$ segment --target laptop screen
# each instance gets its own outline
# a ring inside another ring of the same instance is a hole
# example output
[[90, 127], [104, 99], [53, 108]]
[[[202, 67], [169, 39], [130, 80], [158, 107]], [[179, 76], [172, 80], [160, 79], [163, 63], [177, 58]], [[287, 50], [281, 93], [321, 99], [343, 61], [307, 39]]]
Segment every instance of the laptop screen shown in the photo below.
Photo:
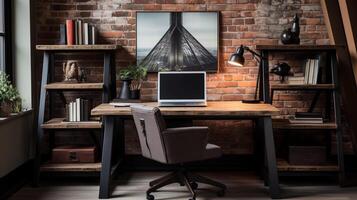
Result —
[[160, 72], [159, 75], [159, 99], [162, 100], [205, 100], [205, 72]]

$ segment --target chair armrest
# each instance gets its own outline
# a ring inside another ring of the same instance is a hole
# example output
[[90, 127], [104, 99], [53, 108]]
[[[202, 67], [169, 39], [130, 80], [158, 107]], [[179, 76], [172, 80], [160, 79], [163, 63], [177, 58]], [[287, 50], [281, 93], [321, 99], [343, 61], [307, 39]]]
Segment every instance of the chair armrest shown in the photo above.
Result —
[[167, 159], [169, 163], [183, 163], [192, 161], [201, 160], [204, 158], [204, 154], [206, 150], [206, 146], [208, 142], [208, 138], [209, 128], [207, 127], [182, 127], [178, 128], [169, 128], [163, 131], [163, 136], [166, 152]]

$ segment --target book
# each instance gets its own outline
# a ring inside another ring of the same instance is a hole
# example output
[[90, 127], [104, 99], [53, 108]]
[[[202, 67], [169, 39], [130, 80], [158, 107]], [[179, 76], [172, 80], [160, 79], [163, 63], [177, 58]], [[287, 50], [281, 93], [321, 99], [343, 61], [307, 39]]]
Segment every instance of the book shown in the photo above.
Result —
[[298, 77], [294, 76], [292, 77], [288, 77], [288, 84], [296, 85], [300, 85], [304, 84], [305, 77], [304, 76], [300, 76]]
[[72, 122], [73, 120], [73, 102], [70, 102], [69, 105], [69, 121]]
[[96, 44], [96, 36], [97, 32], [96, 34], [96, 28], [93, 26], [91, 26], [91, 33], [90, 31], [91, 35], [91, 44], [94, 44], [92, 45]]
[[321, 124], [323, 123], [323, 119], [321, 118], [297, 118], [293, 116], [289, 118], [289, 122], [291, 123], [298, 124]]
[[91, 44], [92, 44], [92, 32], [91, 34], [92, 30], [92, 25], [89, 25], [88, 28], [88, 43]]
[[321, 118], [323, 117], [321, 112], [296, 112], [295, 114], [295, 118], [305, 118], [303, 117], [308, 118]]
[[75, 41], [74, 44], [78, 45], [78, 24], [76, 20], [74, 23], [75, 28], [74, 31], [75, 29], [74, 33], [75, 37]]
[[74, 21], [72, 20], [66, 20], [66, 31], [67, 45], [74, 45], [75, 40], [74, 36], [75, 38], [74, 33]]
[[315, 64], [314, 68], [313, 77], [312, 84], [317, 84], [319, 69], [319, 59], [315, 59]]
[[64, 45], [67, 44], [66, 37], [66, 25], [64, 24], [60, 24], [60, 39], [59, 43], [60, 45]]
[[88, 36], [89, 31], [88, 33], [89, 28], [89, 24], [87, 23], [83, 23], [83, 31], [82, 29], [83, 33], [83, 43], [84, 45], [88, 45], [89, 43], [89, 34]]
[[71, 101], [68, 105], [67, 109], [68, 109], [67, 113], [68, 111], [68, 121], [71, 122], [72, 120], [72, 113], [71, 106], [72, 108], [72, 103]]
[[308, 58], [305, 65], [304, 76], [304, 84], [308, 84], [309, 76], [310, 66], [311, 60], [309, 59]]
[[78, 43], [76, 44], [81, 45], [83, 44], [83, 35], [82, 37], [83, 33], [82, 22], [81, 20], [77, 20], [78, 28]]
[[309, 70], [309, 75], [308, 84], [313, 84], [314, 71], [315, 65], [316, 60], [315, 59], [311, 59]]
[[83, 112], [82, 110], [83, 114], [83, 121], [89, 121], [89, 101], [84, 99], [83, 102]]
[[76, 121], [81, 121], [81, 99], [79, 98], [77, 98], [75, 104], [76, 102]]

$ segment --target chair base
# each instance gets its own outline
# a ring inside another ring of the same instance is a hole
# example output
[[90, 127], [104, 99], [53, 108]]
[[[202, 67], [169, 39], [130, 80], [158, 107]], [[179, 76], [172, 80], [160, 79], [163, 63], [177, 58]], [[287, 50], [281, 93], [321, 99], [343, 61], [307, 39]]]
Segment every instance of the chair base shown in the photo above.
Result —
[[214, 186], [220, 189], [217, 193], [218, 196], [224, 196], [226, 188], [227, 187], [223, 184], [205, 177], [189, 172], [185, 170], [179, 170], [177, 171], [169, 174], [152, 181], [149, 183], [150, 187], [146, 192], [147, 196], [147, 200], [154, 200], [154, 196], [150, 193], [154, 192], [163, 187], [173, 183], [178, 183], [182, 186], [186, 186], [192, 195], [192, 198], [189, 200], [195, 200], [196, 196], [196, 192], [195, 191], [198, 187], [198, 183], [202, 183]]

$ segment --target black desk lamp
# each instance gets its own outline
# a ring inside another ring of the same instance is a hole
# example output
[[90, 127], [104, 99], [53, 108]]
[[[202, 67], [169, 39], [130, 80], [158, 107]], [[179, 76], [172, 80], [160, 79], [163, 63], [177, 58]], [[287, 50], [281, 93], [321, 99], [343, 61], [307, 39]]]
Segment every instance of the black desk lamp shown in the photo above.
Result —
[[241, 102], [246, 103], [260, 103], [260, 101], [257, 97], [258, 88], [260, 80], [260, 76], [262, 68], [261, 65], [262, 59], [264, 59], [262, 55], [250, 49], [249, 47], [241, 45], [237, 50], [236, 52], [232, 54], [228, 62], [229, 64], [234, 66], [241, 67], [243, 66], [245, 62], [244, 53], [245, 50], [251, 53], [255, 59], [256, 59], [259, 64], [259, 69], [255, 91], [255, 95], [253, 100], [244, 100]]

